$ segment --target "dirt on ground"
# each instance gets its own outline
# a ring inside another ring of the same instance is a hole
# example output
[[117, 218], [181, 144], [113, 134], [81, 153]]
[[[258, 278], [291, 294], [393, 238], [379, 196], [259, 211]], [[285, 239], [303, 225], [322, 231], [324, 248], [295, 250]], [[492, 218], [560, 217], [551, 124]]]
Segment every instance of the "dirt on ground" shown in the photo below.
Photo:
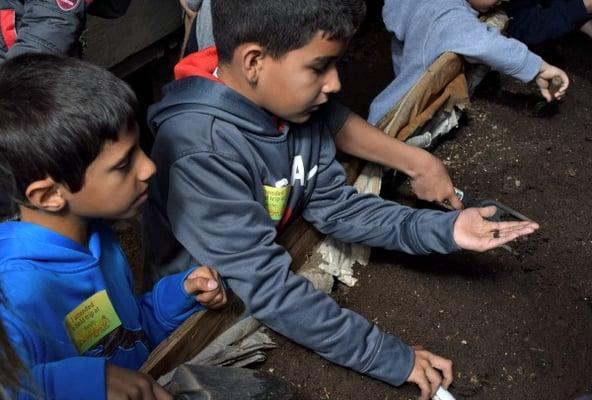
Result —
[[[374, 250], [370, 265], [355, 269], [359, 283], [353, 289], [338, 285], [333, 295], [340, 304], [361, 314], [388, 332], [398, 335], [409, 344], [420, 345], [454, 361], [454, 382], [450, 390], [459, 399], [574, 399], [592, 389], [592, 209], [592, 46], [592, 42], [578, 33], [534, 49], [548, 61], [565, 69], [572, 80], [569, 94], [550, 117], [534, 118], [531, 111], [540, 97], [534, 84], [525, 85], [506, 77], [489, 76], [477, 92], [461, 126], [433, 151], [447, 166], [456, 186], [478, 197], [496, 199], [515, 208], [541, 224], [539, 233], [511, 245], [519, 257], [501, 249], [482, 254], [462, 253], [451, 255], [410, 256], [395, 252]], [[261, 368], [292, 383], [304, 399], [415, 399], [419, 394], [417, 387], [407, 384], [398, 389], [333, 364], [284, 338], [275, 336], [279, 348], [270, 352], [268, 360]], [[364, 116], [371, 98], [392, 78], [389, 52], [389, 37], [380, 23], [379, 10], [376, 6], [363, 30], [354, 40], [344, 61], [344, 102]], [[387, 185], [382, 196], [422, 207], [431, 205], [415, 201], [405, 183], [397, 186]]]
[[[524, 85], [506, 77], [489, 76], [479, 89], [460, 127], [433, 150], [446, 164], [456, 186], [478, 197], [496, 199], [513, 207], [541, 224], [539, 233], [511, 245], [519, 257], [501, 249], [482, 254], [462, 253], [451, 255], [410, 256], [395, 252], [374, 250], [370, 265], [356, 268], [357, 285], [352, 289], [338, 284], [332, 295], [340, 304], [361, 314], [386, 331], [399, 336], [409, 344], [422, 346], [454, 361], [454, 382], [450, 390], [459, 399], [512, 399], [571, 400], [592, 390], [592, 209], [592, 46], [592, 41], [576, 34], [534, 49], [549, 62], [565, 69], [571, 78], [571, 87], [565, 101], [547, 118], [532, 117], [532, 108], [541, 99], [534, 84]], [[420, 390], [409, 384], [396, 388], [333, 364], [276, 334], [277, 349], [270, 352], [268, 360], [258, 368], [285, 379], [295, 387], [302, 399], [387, 399], [416, 399]], [[366, 114], [370, 100], [393, 78], [389, 50], [390, 38], [380, 21], [380, 5], [371, 3], [367, 22], [353, 41], [343, 61], [343, 102], [362, 115]], [[137, 272], [141, 264], [141, 243], [138, 221], [125, 221], [115, 226]], [[413, 199], [406, 182], [388, 181], [382, 192], [385, 197], [419, 207], [433, 206]]]

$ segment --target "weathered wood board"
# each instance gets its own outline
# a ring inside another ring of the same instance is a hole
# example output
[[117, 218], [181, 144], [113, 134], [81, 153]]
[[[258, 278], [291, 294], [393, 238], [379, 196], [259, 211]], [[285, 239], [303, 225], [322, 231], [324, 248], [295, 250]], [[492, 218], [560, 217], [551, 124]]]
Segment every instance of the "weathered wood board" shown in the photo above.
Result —
[[106, 68], [111, 68], [133, 55], [151, 46], [183, 26], [182, 12], [177, 0], [133, 0], [125, 15], [117, 19], [109, 20], [88, 15], [86, 29], [81, 38], [83, 45], [83, 58], [89, 61]]

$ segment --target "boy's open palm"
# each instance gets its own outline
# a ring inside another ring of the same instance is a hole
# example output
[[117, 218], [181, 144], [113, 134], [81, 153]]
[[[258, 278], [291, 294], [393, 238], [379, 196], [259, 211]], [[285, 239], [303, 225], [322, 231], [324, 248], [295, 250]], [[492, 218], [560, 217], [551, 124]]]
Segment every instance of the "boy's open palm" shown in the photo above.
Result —
[[536, 222], [522, 221], [514, 221], [502, 222], [490, 221], [485, 218], [494, 216], [496, 209], [494, 206], [479, 208], [468, 208], [460, 213], [454, 225], [454, 239], [458, 246], [466, 250], [471, 250], [480, 252], [492, 249], [498, 247], [519, 237], [533, 233], [540, 227]]
[[173, 396], [149, 376], [139, 372], [124, 368], [111, 364], [106, 364], [106, 371], [107, 400], [173, 400]]
[[452, 365], [452, 361], [434, 354], [424, 349], [420, 346], [414, 346], [415, 360], [413, 369], [407, 381], [418, 385], [421, 391], [420, 400], [428, 400], [433, 397], [440, 385], [447, 389], [453, 380]]
[[206, 266], [201, 266], [189, 274], [184, 282], [184, 288], [187, 293], [195, 294], [195, 297], [198, 302], [210, 309], [219, 309], [225, 306], [227, 302], [227, 295], [222, 284], [218, 272], [211, 268]]

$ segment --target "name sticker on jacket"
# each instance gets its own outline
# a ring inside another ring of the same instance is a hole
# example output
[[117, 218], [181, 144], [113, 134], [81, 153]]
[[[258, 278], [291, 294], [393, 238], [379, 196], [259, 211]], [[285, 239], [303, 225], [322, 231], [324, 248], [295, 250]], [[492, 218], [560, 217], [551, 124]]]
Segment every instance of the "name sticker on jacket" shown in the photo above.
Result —
[[117, 328], [122, 325], [120, 320], [107, 294], [106, 290], [103, 290], [90, 297], [65, 316], [64, 322], [68, 333], [77, 351], [81, 354], [88, 350], [108, 334]]
[[282, 180], [277, 182], [275, 187], [264, 185], [265, 201], [265, 206], [272, 220], [277, 221], [281, 220], [286, 207], [290, 191], [287, 179]]

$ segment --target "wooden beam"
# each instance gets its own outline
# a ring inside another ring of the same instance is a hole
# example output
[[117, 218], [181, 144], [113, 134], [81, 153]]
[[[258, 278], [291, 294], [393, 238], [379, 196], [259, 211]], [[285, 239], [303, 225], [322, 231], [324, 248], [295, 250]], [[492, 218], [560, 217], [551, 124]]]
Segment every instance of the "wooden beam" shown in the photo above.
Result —
[[228, 306], [222, 311], [203, 311], [193, 314], [153, 351], [140, 370], [156, 379], [181, 364], [191, 359], [207, 346], [210, 342], [226, 330], [240, 316], [244, 309], [242, 302], [235, 295], [230, 294]]
[[111, 68], [131, 56], [147, 48], [183, 26], [182, 13], [178, 1], [172, 0], [136, 0], [131, 2], [130, 6], [125, 15], [116, 19], [104, 19], [88, 15], [86, 27], [80, 39], [83, 45], [83, 59], [106, 68]]

